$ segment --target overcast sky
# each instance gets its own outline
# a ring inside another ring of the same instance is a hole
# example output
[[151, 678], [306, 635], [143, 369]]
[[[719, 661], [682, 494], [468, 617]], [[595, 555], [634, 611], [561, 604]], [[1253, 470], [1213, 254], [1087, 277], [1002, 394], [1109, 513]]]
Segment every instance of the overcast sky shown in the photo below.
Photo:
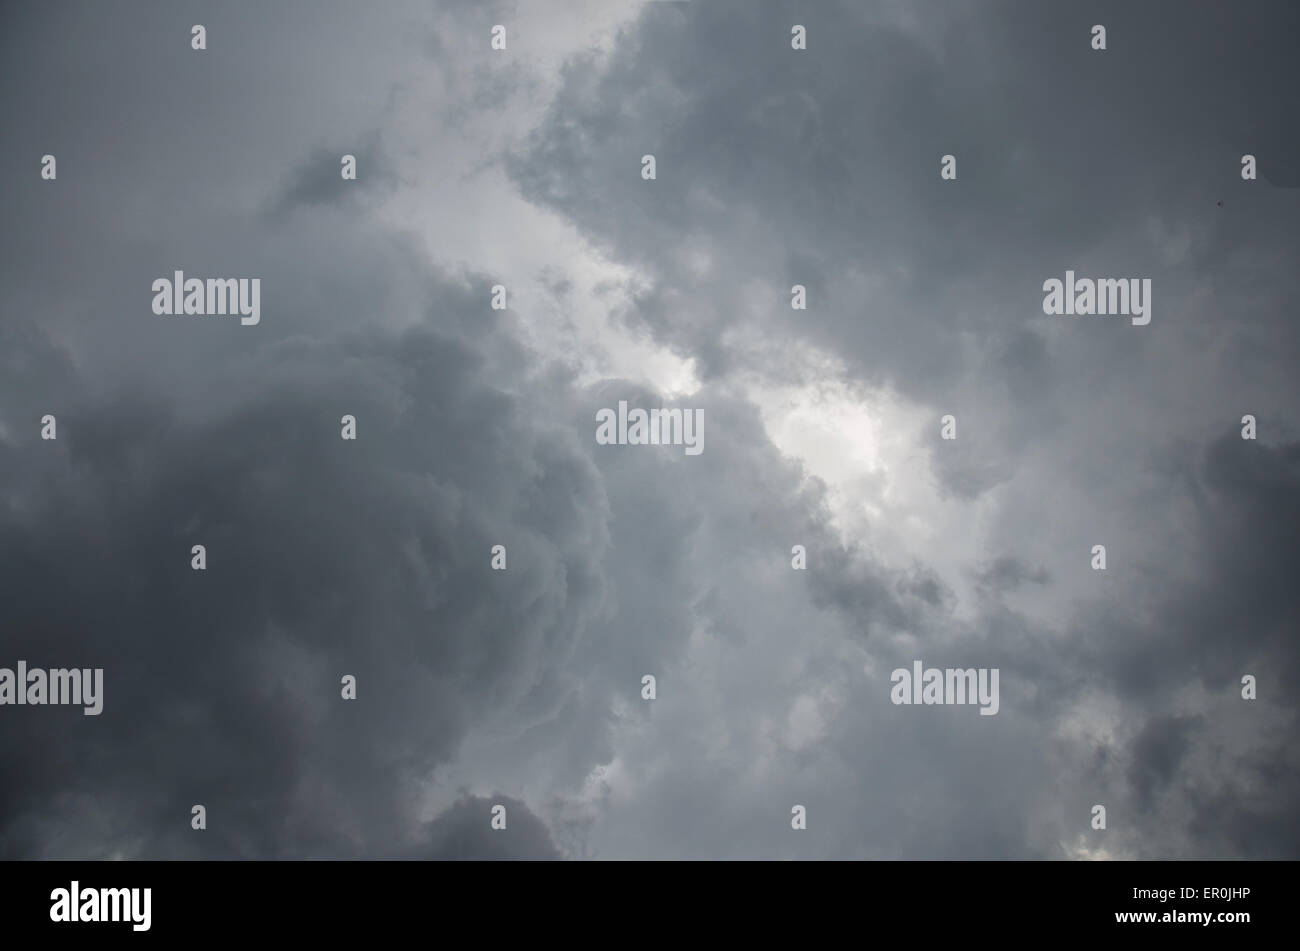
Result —
[[[103, 714], [56, 706], [0, 706], [0, 858], [1165, 858], [1300, 858], [1300, 426], [1300, 235], [1294, 3], [520, 0], [516, 3], [114, 3], [6, 4], [0, 15], [0, 171], [7, 222], [0, 250], [0, 666], [104, 668]], [[153, 314], [151, 283], [178, 269], [193, 277], [261, 279], [261, 322]], [[596, 411], [619, 403], [702, 409], [704, 450], [596, 443]], [[1151, 279], [1151, 321], [1043, 314], [1043, 281], [1078, 276]], [[893, 705], [890, 672], [914, 664], [1000, 670], [1000, 708]], [[341, 179], [341, 155], [357, 156], [357, 180]], [[807, 286], [807, 310], [791, 309], [791, 285]], [[207, 546], [207, 570], [191, 570], [192, 545]], [[342, 415], [356, 416], [357, 440], [340, 439]], [[506, 546], [507, 570], [491, 570], [491, 546]], [[791, 25], [807, 28], [807, 50], [791, 49]], [[494, 284], [507, 287], [507, 310], [489, 307]], [[507, 829], [490, 828], [492, 805], [507, 807]], [[191, 25], [205, 25], [207, 49], [191, 49]], [[492, 25], [506, 26], [507, 49], [491, 50]]]

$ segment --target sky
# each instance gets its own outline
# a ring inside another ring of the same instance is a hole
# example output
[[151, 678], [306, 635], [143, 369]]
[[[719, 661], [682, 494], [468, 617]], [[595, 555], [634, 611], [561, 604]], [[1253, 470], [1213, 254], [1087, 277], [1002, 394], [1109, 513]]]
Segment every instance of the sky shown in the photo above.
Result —
[[[103, 708], [0, 704], [0, 857], [10, 859], [1292, 859], [1300, 857], [1300, 430], [1299, 426], [1300, 177], [1293, 3], [764, 0], [115, 3], [6, 4], [0, 15], [0, 166], [8, 222], [0, 246], [0, 667], [103, 669]], [[154, 313], [152, 283], [177, 271], [201, 278], [259, 278], [260, 321]], [[1150, 279], [1150, 320], [1044, 314], [1044, 281], [1078, 277]], [[597, 442], [597, 413], [620, 404], [702, 412], [703, 450]], [[998, 670], [999, 708], [893, 703], [891, 671], [924, 667]]]

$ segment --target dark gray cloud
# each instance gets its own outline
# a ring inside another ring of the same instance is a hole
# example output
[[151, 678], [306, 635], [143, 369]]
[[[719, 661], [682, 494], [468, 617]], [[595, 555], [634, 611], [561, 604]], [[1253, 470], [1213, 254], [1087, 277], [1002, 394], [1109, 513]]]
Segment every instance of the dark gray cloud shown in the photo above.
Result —
[[[274, 213], [286, 214], [296, 207], [335, 204], [350, 204], [355, 207], [375, 198], [369, 193], [380, 188], [392, 188], [395, 184], [392, 165], [374, 137], [360, 147], [347, 143], [337, 149], [319, 148], [294, 171], [281, 196], [273, 207]], [[352, 179], [343, 179], [343, 158], [349, 155], [353, 158]]]
[[1199, 717], [1155, 717], [1147, 722], [1133, 743], [1132, 751], [1133, 761], [1130, 767], [1130, 782], [1138, 799], [1149, 807], [1152, 799], [1177, 774], [1183, 758], [1189, 749], [1192, 735], [1199, 725]]
[[[425, 330], [388, 340], [361, 333], [281, 350], [239, 388], [240, 404], [209, 425], [183, 427], [154, 402], [122, 400], [68, 408], [56, 444], [27, 438], [4, 452], [14, 464], [49, 448], [41, 478], [0, 527], [5, 569], [19, 595], [8, 604], [7, 654], [39, 666], [103, 666], [107, 680], [107, 712], [93, 721], [36, 708], [16, 709], [4, 736], [5, 754], [21, 774], [46, 772], [46, 781], [6, 785], [6, 851], [43, 854], [27, 824], [62, 807], [47, 800], [50, 786], [81, 790], [122, 825], [122, 841], [96, 844], [153, 854], [314, 855], [399, 842], [413, 782], [453, 751], [467, 721], [496, 705], [548, 705], [567, 690], [562, 670], [601, 608], [604, 521], [583, 502], [597, 490], [595, 470], [570, 442], [533, 431], [517, 402], [474, 381], [483, 364], [468, 350]], [[213, 819], [208, 837], [186, 839], [184, 819], [192, 802], [204, 803]], [[510, 572], [490, 591], [489, 551], [495, 543], [507, 544]], [[208, 546], [208, 569], [192, 572], [189, 551], [196, 542]], [[339, 439], [342, 414], [356, 415], [357, 442]], [[340, 699], [340, 677], [358, 677], [357, 702]]]
[[981, 582], [997, 592], [1013, 590], [1027, 583], [1044, 584], [1050, 582], [1050, 577], [1043, 569], [1032, 570], [1014, 557], [1005, 556], [997, 559], [986, 569], [979, 576]]
[[[529, 811], [525, 804], [509, 797], [499, 796], [489, 798], [466, 796], [438, 816], [426, 829], [427, 844], [418, 848], [416, 858], [427, 860], [553, 860], [561, 857], [544, 823]], [[493, 829], [489, 822], [494, 806], [505, 806], [505, 828]]]
[[[2, 14], [6, 196], [15, 225], [0, 238], [0, 662], [105, 667], [105, 713], [7, 706], [0, 718], [0, 854], [7, 857], [808, 858], [1295, 857], [1300, 851], [1295, 567], [1300, 529], [1296, 200], [1293, 107], [1295, 10], [1283, 4], [1046, 5], [1020, 2], [954, 6], [697, 2], [691, 4], [228, 7], [76, 6]], [[1041, 284], [1065, 272], [1153, 278], [1151, 326], [1043, 316]], [[150, 281], [180, 268], [190, 275], [260, 277], [260, 325], [150, 314]], [[1001, 669], [1000, 712], [890, 704], [889, 673], [914, 662]], [[705, 451], [595, 444], [595, 412], [619, 402], [703, 408]], [[509, 53], [489, 54], [488, 27], [509, 27]], [[207, 21], [210, 50], [189, 50], [189, 24]], [[1259, 155], [1261, 181], [1239, 180], [1241, 153]], [[1108, 51], [1087, 48], [1091, 24], [1108, 25]], [[342, 153], [358, 155], [358, 182], [338, 178]], [[44, 152], [58, 155], [58, 181], [37, 177]], [[793, 22], [808, 26], [808, 51], [788, 47]], [[1108, 806], [1107, 832], [1087, 828], [1094, 803]], [[208, 807], [208, 831], [189, 829], [191, 804]], [[957, 155], [958, 181], [938, 178], [942, 154]], [[510, 287], [508, 310], [487, 307], [495, 283]], [[808, 286], [808, 310], [790, 310], [791, 284]], [[38, 438], [43, 414], [58, 415], [58, 440]], [[208, 546], [208, 570], [189, 570], [194, 543]], [[507, 546], [508, 570], [489, 569], [491, 545]], [[1238, 437], [1244, 413], [1258, 417], [1259, 440]], [[639, 179], [645, 152], [658, 157], [658, 181]], [[338, 438], [343, 413], [357, 417], [357, 441]], [[358, 700], [339, 697], [344, 673], [358, 676]], [[1095, 543], [1107, 545], [1108, 571], [1089, 568]], [[507, 804], [508, 831], [488, 824], [496, 802]], [[1242, 675], [1258, 677], [1258, 700], [1240, 698]], [[807, 831], [790, 829], [792, 805], [808, 808]], [[951, 412], [959, 438], [940, 439], [939, 418]]]
[[[628, 316], [721, 375], [743, 357], [721, 342], [729, 332], [770, 334], [829, 346], [865, 379], [889, 383], [929, 403], [967, 403], [976, 385], [987, 402], [1009, 383], [1020, 398], [993, 402], [1013, 448], [1023, 446], [1046, 420], [1042, 410], [1071, 398], [1068, 385], [1176, 370], [1181, 354], [1169, 327], [1206, 319], [1228, 341], [1248, 334], [1256, 319], [1243, 314], [1226, 327], [1214, 311], [1196, 314], [1179, 305], [1193, 288], [1207, 283], [1248, 291], [1255, 277], [1229, 249], [1294, 247], [1295, 228], [1271, 186], [1240, 182], [1238, 156], [1256, 146], [1259, 131], [1285, 128], [1291, 98], [1271, 79], [1290, 59], [1279, 39], [1295, 12], [1264, 4], [1242, 17], [1225, 17], [1216, 4], [1114, 6], [1072, 14], [1024, 2], [916, 14], [921, 26], [905, 30], [883, 8], [831, 3], [812, 5], [719, 3], [682, 10], [651, 5], [615, 57], [575, 62], [533, 144], [511, 166], [526, 193], [565, 212], [590, 233], [658, 278]], [[1042, 338], [1041, 282], [1068, 269], [1153, 275], [1160, 297], [1153, 332], [1141, 337], [1114, 325], [1051, 326]], [[703, 235], [718, 258], [703, 278], [672, 252], [689, 235]], [[1190, 242], [1179, 267], [1150, 232], [1154, 222]], [[1292, 357], [1298, 344], [1293, 324], [1269, 322], [1275, 345]], [[1092, 21], [1108, 24], [1112, 48], [1095, 54], [1086, 41]], [[1291, 270], [1268, 267], [1268, 279], [1282, 295], [1296, 292]], [[808, 26], [807, 55], [789, 50], [789, 22]], [[809, 286], [808, 312], [789, 310], [789, 285]], [[959, 182], [939, 181], [939, 157], [957, 155]], [[658, 155], [658, 181], [639, 181], [639, 156]], [[1166, 65], [1176, 59], [1210, 66], [1177, 74]], [[967, 474], [954, 487], [972, 492], [986, 481]], [[752, 288], [761, 310], [737, 306]], [[1215, 206], [1230, 189], [1234, 212]]]
[[[1156, 804], [1156, 784], [1213, 790], [1220, 782], [1185, 765], [1212, 747], [1241, 763], [1288, 758], [1278, 745], [1295, 729], [1294, 640], [1282, 633], [1298, 609], [1279, 582], [1298, 564], [1289, 521], [1299, 487], [1289, 475], [1298, 335], [1286, 314], [1296, 298], [1294, 196], [1239, 178], [1239, 155], [1250, 151], [1284, 175], [1290, 159], [1285, 35], [1296, 12], [1264, 4], [1239, 17], [1210, 4], [1110, 6], [1074, 12], [1015, 2], [896, 17], [880, 7], [712, 4], [649, 10], [613, 57], [575, 62], [546, 120], [511, 166], [526, 195], [561, 211], [652, 280], [624, 317], [696, 362], [708, 380], [749, 372], [798, 382], [804, 370], [789, 349], [811, 343], [836, 355], [849, 382], [889, 386], [929, 409], [916, 442], [928, 448], [939, 499], [987, 507], [1000, 560], [972, 570], [987, 601], [974, 618], [929, 621], [931, 643], [958, 628], [968, 657], [1000, 664], [1017, 699], [1056, 731], [1053, 776], [1095, 798], [1122, 797], [1159, 814], [1125, 829], [1108, 854], [1220, 855], [1243, 839], [1165, 835], [1157, 827], [1196, 828], [1202, 808], [1187, 794]], [[1158, 301], [1150, 330], [1043, 317], [1040, 283], [1065, 272], [1151, 275]], [[1196, 684], [1229, 697], [1250, 665], [1277, 669], [1278, 735], [1206, 739], [1179, 757], [1163, 724], [1195, 722]], [[913, 626], [870, 581], [841, 567], [845, 579], [818, 588], [865, 632], [884, 608], [885, 632]], [[914, 833], [894, 854], [1021, 855], [1016, 836], [973, 838], [939, 821], [949, 840], [928, 846]], [[1094, 743], [1119, 744], [1128, 770], [1086, 779]], [[1073, 745], [1110, 719], [1106, 704], [1152, 726]], [[1242, 441], [1235, 430], [1244, 411], [1270, 421], [1262, 443]], [[1265, 808], [1251, 814], [1293, 842], [1294, 814]], [[1110, 545], [1110, 574], [1089, 573], [1088, 550], [1098, 540]], [[1086, 43], [1093, 22], [1108, 26], [1109, 50], [1095, 54]], [[788, 24], [808, 26], [809, 53], [789, 51]], [[809, 286], [809, 311], [789, 310], [789, 284]], [[658, 181], [637, 179], [640, 153], [657, 154]], [[958, 182], [939, 181], [939, 155], [957, 155]], [[939, 440], [938, 416], [956, 414], [959, 439]], [[696, 235], [708, 263], [702, 269], [683, 248]], [[1240, 781], [1260, 796], [1260, 778], [1244, 768]], [[771, 350], [727, 343], [773, 337]], [[1026, 781], [1041, 790], [1058, 781], [1042, 775]]]

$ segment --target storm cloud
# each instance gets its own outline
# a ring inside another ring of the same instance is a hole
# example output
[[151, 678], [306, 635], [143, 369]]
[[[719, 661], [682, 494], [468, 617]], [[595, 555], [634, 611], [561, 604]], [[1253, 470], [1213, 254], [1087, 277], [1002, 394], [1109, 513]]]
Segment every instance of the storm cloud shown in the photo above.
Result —
[[[104, 713], [32, 705], [0, 707], [0, 856], [11, 858], [1295, 858], [1300, 852], [1296, 618], [1300, 480], [1294, 107], [1296, 10], [1285, 4], [866, 4], [843, 2], [544, 3], [338, 4], [11, 7], [0, 16], [4, 180], [12, 225], [0, 240], [0, 666], [104, 667]], [[1152, 279], [1152, 322], [1044, 315], [1042, 284], [1066, 274]], [[173, 274], [261, 279], [262, 322], [151, 313], [151, 282]], [[890, 670], [925, 665], [1001, 670], [1000, 712], [890, 703]], [[619, 404], [701, 409], [706, 450], [596, 443], [596, 413]], [[208, 50], [190, 49], [192, 23], [208, 26]], [[1244, 153], [1258, 155], [1259, 181], [1241, 180]], [[1092, 24], [1107, 25], [1108, 49], [1090, 49]], [[57, 155], [58, 179], [40, 179], [43, 154]], [[357, 156], [357, 180], [340, 178], [341, 155]], [[1092, 805], [1107, 806], [1108, 829], [1089, 827]], [[489, 48], [495, 23], [507, 25], [508, 49]], [[790, 48], [794, 23], [807, 27], [807, 50]], [[807, 310], [791, 309], [793, 284], [807, 287]]]

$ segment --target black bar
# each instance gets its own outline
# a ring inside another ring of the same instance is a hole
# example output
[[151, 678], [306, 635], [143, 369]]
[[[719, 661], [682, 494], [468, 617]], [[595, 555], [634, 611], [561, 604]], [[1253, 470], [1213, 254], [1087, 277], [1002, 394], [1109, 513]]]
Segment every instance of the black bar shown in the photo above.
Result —
[[[448, 942], [462, 925], [487, 938], [561, 939], [565, 931], [615, 941], [638, 936], [675, 942], [685, 934], [776, 936], [787, 931], [805, 942], [820, 932], [829, 941], [837, 929], [883, 937], [897, 932], [929, 942], [937, 937], [996, 938], [1077, 935], [1231, 941], [1285, 927], [1294, 865], [1274, 862], [1125, 862], [1095, 863], [967, 862], [850, 862], [598, 863], [263, 862], [31, 862], [0, 865], [5, 884], [0, 909], [7, 934], [57, 938], [159, 940], [292, 936], [296, 942], [420, 934], [430, 943]], [[59, 893], [76, 882], [84, 903], [86, 889], [150, 889], [148, 929], [137, 930], [127, 905], [118, 922], [53, 921], [50, 917]], [[1118, 921], [1117, 915], [1155, 913], [1152, 921]], [[1188, 918], [1212, 915], [1209, 924]]]

